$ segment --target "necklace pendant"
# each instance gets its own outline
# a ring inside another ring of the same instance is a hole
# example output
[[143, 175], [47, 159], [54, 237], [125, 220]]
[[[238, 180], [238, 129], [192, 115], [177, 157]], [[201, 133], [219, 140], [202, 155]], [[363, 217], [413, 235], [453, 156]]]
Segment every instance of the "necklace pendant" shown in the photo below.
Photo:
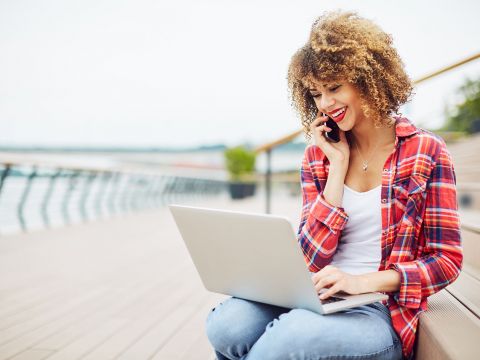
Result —
[[363, 171], [367, 171], [368, 165], [368, 163], [367, 162], [363, 162], [363, 168], [362, 166], [363, 170]]

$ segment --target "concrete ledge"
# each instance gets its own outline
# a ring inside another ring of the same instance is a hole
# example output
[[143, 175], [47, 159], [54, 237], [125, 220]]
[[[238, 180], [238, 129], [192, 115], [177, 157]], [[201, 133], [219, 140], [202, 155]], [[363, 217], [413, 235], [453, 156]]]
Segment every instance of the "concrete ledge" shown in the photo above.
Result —
[[418, 329], [416, 348], [416, 360], [432, 360], [455, 359], [470, 360], [478, 359], [478, 343], [480, 339], [480, 319], [478, 318], [454, 297], [445, 290], [442, 291], [429, 297], [429, 309], [420, 315], [420, 321]]

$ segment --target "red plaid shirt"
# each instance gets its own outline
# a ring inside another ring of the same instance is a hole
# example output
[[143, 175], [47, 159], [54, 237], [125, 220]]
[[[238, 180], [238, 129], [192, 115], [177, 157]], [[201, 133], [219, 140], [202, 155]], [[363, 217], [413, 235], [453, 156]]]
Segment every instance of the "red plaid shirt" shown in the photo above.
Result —
[[[427, 309], [427, 297], [437, 292], [455, 280], [460, 272], [463, 258], [456, 191], [456, 179], [451, 157], [443, 140], [433, 133], [416, 127], [408, 119], [397, 117], [396, 122], [396, 132], [395, 149], [385, 163], [382, 175], [381, 198], [382, 227], [381, 242], [382, 259], [378, 271], [394, 269], [401, 275], [400, 291], [390, 293], [387, 305], [391, 313], [393, 327], [401, 339], [405, 358], [412, 358], [419, 313]], [[301, 171], [303, 202], [302, 214], [297, 237], [310, 271], [317, 272], [331, 262], [349, 216], [343, 208], [333, 206], [324, 199], [323, 192], [329, 172], [329, 161], [318, 146], [312, 145], [306, 148]]]

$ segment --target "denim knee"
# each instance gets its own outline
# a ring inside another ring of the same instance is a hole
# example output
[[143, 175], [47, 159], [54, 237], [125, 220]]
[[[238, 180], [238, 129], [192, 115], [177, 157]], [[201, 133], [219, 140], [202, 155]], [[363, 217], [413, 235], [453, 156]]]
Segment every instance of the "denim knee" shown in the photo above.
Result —
[[249, 355], [246, 359], [278, 360], [309, 359], [308, 354], [308, 346], [303, 347], [303, 345], [298, 343], [297, 338], [299, 327], [303, 327], [308, 324], [303, 324], [297, 321], [290, 322], [289, 319], [296, 318], [298, 313], [309, 310], [294, 309], [289, 312], [281, 315], [279, 319], [275, 319], [267, 325], [266, 330]]
[[[294, 309], [289, 312], [281, 315], [278, 320], [274, 320], [268, 325], [264, 334], [248, 354], [247, 359], [278, 360], [309, 359], [401, 359], [401, 345], [393, 343], [387, 324], [382, 319], [372, 319], [362, 314], [350, 314], [343, 320], [341, 315], [319, 315], [303, 309]], [[352, 320], [362, 325], [353, 327]]]
[[257, 302], [232, 297], [221, 303], [209, 313], [206, 323], [206, 330], [208, 338], [215, 350], [232, 359], [238, 359], [247, 354], [265, 331], [268, 324], [283, 313], [289, 311], [289, 309]]
[[229, 344], [231, 344], [237, 341], [235, 334], [235, 327], [230, 326], [229, 311], [223, 311], [223, 308], [229, 306], [230, 298], [219, 304], [210, 311], [206, 320], [206, 335], [213, 347], [218, 351], [224, 353]]
[[238, 359], [247, 354], [264, 329], [256, 329], [253, 323], [253, 319], [246, 314], [242, 314], [248, 306], [245, 300], [234, 298], [229, 298], [212, 309], [208, 315], [206, 322], [206, 335], [214, 349], [224, 355], [232, 359]]

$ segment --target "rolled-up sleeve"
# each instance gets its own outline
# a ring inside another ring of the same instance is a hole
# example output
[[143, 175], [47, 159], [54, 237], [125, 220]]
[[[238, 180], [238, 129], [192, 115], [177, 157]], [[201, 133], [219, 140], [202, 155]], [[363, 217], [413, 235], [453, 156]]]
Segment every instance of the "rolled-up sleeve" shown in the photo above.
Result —
[[394, 295], [399, 305], [411, 308], [418, 308], [423, 299], [439, 291], [451, 283], [458, 277], [462, 267], [463, 257], [457, 199], [456, 194], [456, 178], [452, 159], [444, 143], [442, 143], [435, 155], [434, 164], [430, 178], [427, 182], [425, 204], [421, 234], [426, 239], [422, 257], [410, 262], [391, 263], [387, 268], [395, 270], [401, 275], [401, 285], [399, 291]]
[[[319, 166], [315, 159], [315, 149], [311, 146], [306, 149], [302, 162], [301, 171], [302, 196], [303, 200], [302, 212], [300, 224], [297, 234], [297, 238], [310, 271], [316, 272], [330, 263], [337, 248], [339, 237], [348, 220], [348, 216], [343, 208], [334, 206], [327, 201], [323, 195], [323, 191], [318, 180], [318, 176], [315, 171], [319, 171], [318, 167], [323, 167], [323, 163]], [[316, 162], [316, 170], [310, 165]]]

